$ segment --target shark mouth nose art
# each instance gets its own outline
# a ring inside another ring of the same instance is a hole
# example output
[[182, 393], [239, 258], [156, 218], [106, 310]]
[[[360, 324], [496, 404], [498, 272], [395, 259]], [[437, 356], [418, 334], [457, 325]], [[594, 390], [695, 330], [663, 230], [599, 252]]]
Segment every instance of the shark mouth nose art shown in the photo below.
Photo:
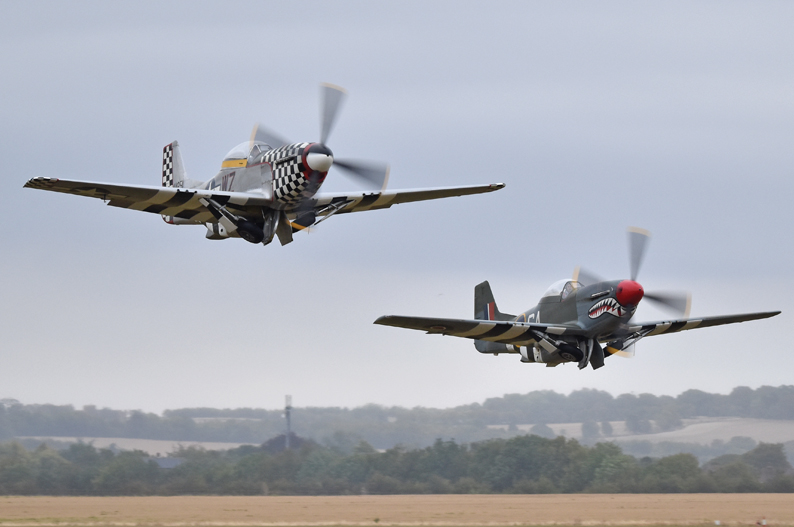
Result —
[[606, 313], [607, 313], [616, 317], [620, 317], [624, 315], [626, 311], [617, 301], [615, 298], [610, 297], [602, 300], [593, 305], [589, 310], [588, 313], [589, 318], [593, 319], [597, 318]]

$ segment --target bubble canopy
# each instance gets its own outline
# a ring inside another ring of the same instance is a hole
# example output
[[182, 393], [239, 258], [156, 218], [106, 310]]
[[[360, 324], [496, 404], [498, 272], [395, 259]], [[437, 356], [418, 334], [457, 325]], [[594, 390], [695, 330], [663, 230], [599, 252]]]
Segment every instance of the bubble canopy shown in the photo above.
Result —
[[566, 278], [557, 281], [550, 285], [549, 287], [543, 295], [543, 298], [550, 297], [560, 297], [563, 301], [572, 292], [582, 287], [582, 286], [578, 281], [574, 281]]
[[256, 155], [262, 152], [273, 149], [268, 145], [261, 141], [248, 141], [239, 144], [229, 151], [223, 160], [235, 160], [248, 159], [251, 154]]

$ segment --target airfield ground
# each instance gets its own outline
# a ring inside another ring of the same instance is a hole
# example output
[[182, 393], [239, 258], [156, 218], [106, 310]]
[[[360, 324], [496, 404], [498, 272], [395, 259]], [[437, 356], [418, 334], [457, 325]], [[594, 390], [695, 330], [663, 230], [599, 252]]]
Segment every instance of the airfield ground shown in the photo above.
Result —
[[0, 497], [0, 527], [69, 525], [88, 526], [302, 526], [362, 525], [440, 526], [578, 525], [705, 525], [736, 525], [753, 526], [765, 519], [770, 527], [794, 526], [794, 494], [717, 494], [625, 495], [420, 495], [416, 496], [246, 497], [195, 496], [187, 497]]

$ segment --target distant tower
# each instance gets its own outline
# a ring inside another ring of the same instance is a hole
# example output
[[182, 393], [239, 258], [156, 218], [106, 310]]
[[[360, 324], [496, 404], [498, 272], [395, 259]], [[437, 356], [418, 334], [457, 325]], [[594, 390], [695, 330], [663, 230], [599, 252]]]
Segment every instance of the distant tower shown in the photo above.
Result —
[[291, 423], [291, 419], [292, 399], [291, 395], [286, 395], [285, 402], [285, 411], [284, 415], [286, 420], [286, 430], [285, 449], [290, 449]]

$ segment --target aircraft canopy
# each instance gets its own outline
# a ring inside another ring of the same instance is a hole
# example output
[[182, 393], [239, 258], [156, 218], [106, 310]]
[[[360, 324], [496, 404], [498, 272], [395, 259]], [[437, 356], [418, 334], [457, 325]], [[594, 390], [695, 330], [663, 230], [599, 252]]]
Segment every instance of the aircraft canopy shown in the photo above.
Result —
[[271, 150], [271, 147], [265, 143], [260, 141], [247, 141], [236, 146], [225, 156], [224, 161], [231, 160], [238, 160], [247, 159], [250, 157], [255, 157], [259, 154]]
[[579, 282], [568, 279], [562, 279], [553, 283], [546, 291], [543, 295], [543, 298], [559, 296], [562, 301], [569, 296], [574, 291], [582, 287], [582, 286]]

